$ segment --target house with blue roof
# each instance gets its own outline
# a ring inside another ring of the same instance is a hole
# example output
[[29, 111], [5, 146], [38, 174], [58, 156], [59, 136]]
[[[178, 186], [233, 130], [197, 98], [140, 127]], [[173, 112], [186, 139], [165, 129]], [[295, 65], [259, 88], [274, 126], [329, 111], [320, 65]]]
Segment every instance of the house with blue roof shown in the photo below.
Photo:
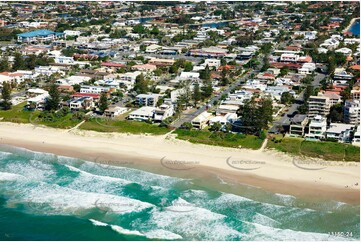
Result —
[[64, 37], [64, 33], [51, 31], [46, 29], [39, 29], [41, 30], [37, 30], [29, 32], [18, 34], [17, 33], [18, 41], [19, 42], [25, 43], [38, 42], [50, 41]]

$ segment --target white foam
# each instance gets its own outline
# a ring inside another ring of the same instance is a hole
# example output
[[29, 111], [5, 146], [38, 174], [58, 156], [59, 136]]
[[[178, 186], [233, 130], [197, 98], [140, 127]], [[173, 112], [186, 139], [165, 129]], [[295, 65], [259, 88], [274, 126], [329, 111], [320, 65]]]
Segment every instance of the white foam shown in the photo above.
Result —
[[78, 172], [82, 175], [86, 177], [89, 177], [99, 179], [104, 181], [115, 182], [119, 183], [119, 181], [122, 185], [126, 184], [130, 184], [132, 182], [123, 179], [114, 177], [98, 175], [87, 172], [79, 169], [75, 167], [68, 165], [64, 165], [67, 167], [72, 171]]
[[111, 213], [122, 214], [142, 211], [144, 209], [155, 206], [151, 204], [137, 200], [125, 197], [114, 195], [90, 192], [86, 192], [60, 187], [56, 185], [49, 186], [48, 184], [43, 184], [35, 188], [31, 188], [26, 192], [24, 192], [25, 197], [21, 198], [24, 200], [29, 202], [38, 212], [54, 214], [79, 214], [85, 210], [88, 209], [96, 208], [104, 212]]
[[312, 241], [319, 240], [323, 241], [330, 240], [339, 240], [341, 239], [326, 234], [310, 232], [296, 231], [288, 229], [280, 229], [262, 225], [255, 223], [247, 223], [250, 225], [250, 229], [246, 236], [245, 240], [274, 240], [283, 241], [285, 240], [290, 241], [294, 240], [299, 241]]
[[4, 172], [0, 172], [0, 181], [13, 181], [21, 179], [25, 179], [27, 178], [21, 175], [12, 173]]
[[117, 225], [112, 225], [93, 219], [89, 219], [89, 221], [91, 221], [93, 225], [97, 226], [101, 226], [106, 227], [104, 226], [109, 226], [115, 231], [122, 234], [132, 235], [143, 236], [147, 237], [149, 239], [171, 240], [182, 239], [182, 236], [179, 235], [166, 230], [160, 229], [153, 230], [148, 232], [142, 232], [134, 230], [129, 230]]
[[11, 155], [12, 155], [12, 153], [3, 151], [0, 151], [0, 159], [2, 159], [6, 158]]
[[99, 226], [108, 226], [108, 224], [106, 223], [101, 222], [97, 220], [91, 219], [88, 220], [90, 221], [94, 224], [92, 225]]
[[45, 180], [47, 176], [54, 174], [54, 170], [45, 169], [41, 169], [38, 167], [34, 166], [34, 163], [25, 163], [16, 162], [12, 163], [8, 163], [5, 168], [5, 170], [11, 173], [14, 173], [19, 174], [31, 180], [36, 181], [41, 181]]
[[145, 236], [149, 239], [155, 239], [166, 240], [170, 240], [183, 239], [183, 237], [179, 235], [166, 230], [160, 229], [156, 229], [158, 230], [153, 230], [149, 232], [144, 233]]
[[[204, 208], [196, 207], [193, 204], [192, 211], [188, 212], [175, 211], [167, 209], [168, 207], [164, 209], [152, 209], [150, 221], [154, 223], [157, 228], [164, 229], [180, 235], [184, 238], [190, 240], [221, 240], [240, 239], [241, 233], [227, 226], [226, 222], [224, 220], [226, 216], [211, 211]], [[187, 202], [182, 199], [176, 199], [177, 204]]]
[[121, 234], [132, 235], [141, 236], [145, 236], [145, 235], [138, 231], [134, 230], [130, 230], [120, 227], [122, 226], [115, 225], [111, 225], [111, 228], [115, 231]]
[[256, 213], [253, 217], [253, 222], [259, 224], [272, 227], [275, 227], [281, 224], [281, 223], [265, 215], [258, 213]]

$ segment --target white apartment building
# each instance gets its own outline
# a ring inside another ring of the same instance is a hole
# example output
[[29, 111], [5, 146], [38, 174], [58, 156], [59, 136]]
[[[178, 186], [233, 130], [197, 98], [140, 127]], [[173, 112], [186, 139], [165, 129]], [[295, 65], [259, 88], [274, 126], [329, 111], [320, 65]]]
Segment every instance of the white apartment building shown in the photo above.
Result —
[[149, 106], [153, 107], [156, 106], [160, 95], [158, 94], [140, 94], [136, 96], [136, 98], [135, 103], [140, 106]]
[[299, 55], [293, 54], [282, 54], [280, 58], [280, 61], [289, 62], [297, 62], [300, 57]]
[[101, 94], [103, 92], [107, 92], [111, 89], [109, 87], [95, 86], [81, 86], [80, 93], [90, 93]]
[[70, 30], [66, 30], [63, 32], [65, 35], [65, 37], [70, 36], [80, 36], [81, 34], [81, 32], [80, 31]]
[[345, 101], [344, 110], [344, 121], [349, 124], [358, 125], [360, 125], [360, 102], [357, 100], [347, 100]]
[[58, 73], [63, 75], [66, 73], [59, 68], [60, 67], [52, 66], [38, 66], [34, 68], [34, 73], [37, 74], [47, 75], [49, 76], [53, 74]]
[[206, 66], [208, 65], [211, 69], [213, 67], [217, 69], [220, 67], [221, 63], [222, 62], [218, 59], [205, 59], [205, 61], [203, 65]]
[[360, 139], [361, 141], [360, 137], [361, 133], [360, 126], [357, 126], [357, 128], [354, 134], [353, 140], [352, 141], [352, 145], [355, 145], [360, 146]]
[[137, 71], [133, 72], [129, 72], [122, 74], [119, 75], [119, 77], [117, 77], [118, 82], [126, 86], [128, 90], [130, 89], [134, 86], [135, 82], [137, 76], [141, 74], [141, 72], [140, 71]]
[[321, 96], [311, 96], [310, 95], [308, 103], [309, 102], [308, 107], [309, 105], [308, 116], [309, 118], [313, 118], [317, 116], [318, 115], [325, 117], [327, 116], [330, 110], [331, 104], [329, 97]]
[[325, 134], [327, 129], [327, 123], [326, 118], [319, 115], [316, 115], [311, 121], [309, 125], [309, 131], [307, 135], [306, 133], [306, 139], [313, 140], [317, 140], [325, 138]]
[[72, 57], [60, 56], [56, 56], [54, 59], [55, 63], [62, 64], [74, 64], [75, 62], [74, 58]]

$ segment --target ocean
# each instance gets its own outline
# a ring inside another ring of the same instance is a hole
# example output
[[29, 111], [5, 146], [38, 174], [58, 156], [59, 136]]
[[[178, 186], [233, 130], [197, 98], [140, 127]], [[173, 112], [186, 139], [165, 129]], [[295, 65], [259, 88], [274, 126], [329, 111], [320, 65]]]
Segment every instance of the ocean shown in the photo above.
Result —
[[[73, 158], [38, 152], [7, 146], [0, 146], [0, 240], [182, 240], [355, 240], [360, 240], [360, 207], [336, 201], [325, 201], [317, 203], [288, 195], [267, 192], [259, 188], [242, 184], [230, 183], [218, 179], [218, 186], [225, 188], [220, 191], [212, 185], [204, 186], [202, 181], [195, 179], [185, 179], [156, 174], [132, 168], [110, 166]], [[232, 188], [241, 191], [241, 195], [231, 194]]]

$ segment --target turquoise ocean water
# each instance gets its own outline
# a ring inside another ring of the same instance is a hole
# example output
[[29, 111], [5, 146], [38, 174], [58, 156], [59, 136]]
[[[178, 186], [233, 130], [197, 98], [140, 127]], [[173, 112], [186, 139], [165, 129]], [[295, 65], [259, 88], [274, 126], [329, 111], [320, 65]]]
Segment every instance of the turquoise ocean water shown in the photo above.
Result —
[[[155, 174], [131, 168], [106, 166], [78, 159], [37, 152], [0, 145], [0, 240], [341, 240], [360, 240], [359, 229], [360, 224], [359, 207], [336, 201], [325, 201], [318, 203], [303, 200], [292, 196], [272, 193], [250, 186], [219, 181], [220, 185], [230, 189], [235, 186], [242, 192], [242, 196], [218, 191], [209, 187], [200, 186], [200, 182], [195, 179], [184, 179]], [[336, 237], [329, 233], [342, 233], [349, 237]]]

